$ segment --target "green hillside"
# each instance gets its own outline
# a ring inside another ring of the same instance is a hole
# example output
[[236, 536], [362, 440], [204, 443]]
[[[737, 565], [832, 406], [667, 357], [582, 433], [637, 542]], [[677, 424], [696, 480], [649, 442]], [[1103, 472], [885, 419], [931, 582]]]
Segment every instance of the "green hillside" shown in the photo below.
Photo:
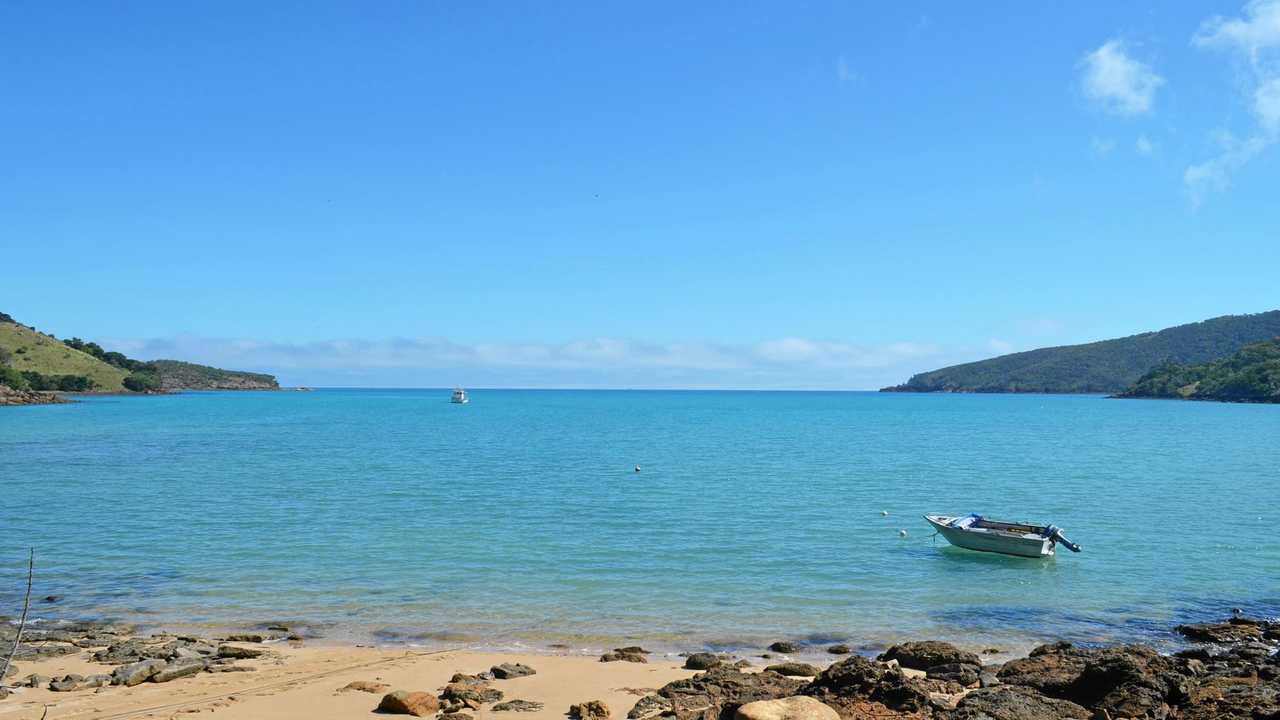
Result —
[[1117, 396], [1131, 398], [1171, 398], [1236, 402], [1280, 403], [1280, 339], [1249, 344], [1229, 357], [1198, 365], [1180, 365], [1176, 363], [1165, 363], [1144, 375], [1130, 388]]
[[0, 383], [15, 390], [91, 392], [161, 392], [185, 390], [246, 389], [278, 389], [278, 383], [272, 375], [233, 371], [172, 360], [142, 361], [131, 359], [118, 352], [108, 351], [95, 343], [73, 338], [62, 340], [20, 324], [6, 314], [0, 312]]
[[1044, 348], [940, 369], [915, 375], [906, 384], [883, 389], [899, 392], [1078, 393], [1118, 393], [1131, 385], [1152, 368], [1162, 363], [1197, 364], [1224, 357], [1239, 350], [1247, 344], [1280, 336], [1280, 310], [1250, 315], [1226, 316], [1128, 337], [1079, 345]]
[[111, 365], [82, 351], [74, 349], [53, 337], [16, 323], [0, 321], [0, 367], [6, 367], [19, 372], [34, 372], [49, 376], [86, 376], [92, 383], [91, 390], [110, 392], [124, 390], [123, 380], [129, 375], [128, 371]]
[[273, 375], [227, 370], [196, 364], [172, 360], [157, 360], [148, 363], [158, 377], [161, 390], [177, 390], [188, 389], [203, 390], [226, 389], [278, 389], [278, 383]]

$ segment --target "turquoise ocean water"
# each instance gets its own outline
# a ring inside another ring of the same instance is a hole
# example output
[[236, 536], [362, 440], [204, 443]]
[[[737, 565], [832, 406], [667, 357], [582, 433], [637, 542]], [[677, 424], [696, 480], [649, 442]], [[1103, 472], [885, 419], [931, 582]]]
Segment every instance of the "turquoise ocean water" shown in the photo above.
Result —
[[[36, 596], [62, 595], [60, 602], [35, 606], [40, 617], [112, 617], [153, 625], [246, 626], [273, 621], [304, 622], [328, 638], [537, 648], [555, 642], [596, 649], [626, 638], [673, 649], [746, 647], [785, 637], [872, 645], [914, 635], [1021, 647], [1043, 638], [1169, 642], [1172, 622], [1221, 616], [1234, 606], [1269, 616], [1280, 613], [1280, 541], [1273, 526], [1280, 499], [1280, 407], [1070, 397], [806, 393], [475, 390], [468, 406], [450, 405], [447, 390], [322, 390], [310, 393], [200, 393], [148, 398], [100, 397], [72, 405], [0, 409], [0, 615], [19, 610], [27, 545], [37, 550]], [[1057, 523], [1086, 551], [1047, 560], [1015, 559], [951, 549], [920, 518], [930, 510]]]

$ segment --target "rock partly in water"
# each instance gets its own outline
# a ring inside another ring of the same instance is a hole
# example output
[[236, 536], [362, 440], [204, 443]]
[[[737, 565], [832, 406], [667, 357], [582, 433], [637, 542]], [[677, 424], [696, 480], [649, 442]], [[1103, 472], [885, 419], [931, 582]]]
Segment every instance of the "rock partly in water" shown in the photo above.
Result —
[[981, 662], [976, 654], [961, 650], [952, 644], [938, 641], [917, 641], [893, 645], [877, 658], [882, 661], [896, 661], [904, 668], [926, 671], [930, 668], [936, 666], [957, 663], [980, 666]]
[[785, 698], [752, 702], [740, 706], [735, 713], [735, 720], [840, 720], [838, 713], [829, 706], [811, 697], [805, 696], [795, 696]]
[[827, 648], [827, 652], [831, 654], [842, 655], [852, 654], [853, 650], [848, 644], [839, 644], [833, 645]]
[[683, 667], [687, 669], [703, 671], [708, 670], [721, 665], [723, 661], [721, 657], [713, 653], [705, 652], [691, 653], [686, 659]]
[[439, 709], [439, 703], [433, 695], [425, 692], [414, 692], [399, 690], [385, 695], [374, 712], [393, 714], [402, 714], [423, 717], [433, 716]]
[[1263, 639], [1270, 625], [1266, 622], [1242, 618], [1236, 618], [1230, 621], [1218, 623], [1201, 623], [1178, 625], [1176, 631], [1194, 642], [1226, 644], [1232, 644]]
[[647, 657], [644, 654], [635, 652], [625, 652], [622, 650], [615, 650], [601, 655], [600, 662], [616, 662], [621, 661], [637, 663], [648, 663]]
[[768, 646], [768, 649], [773, 652], [787, 654], [799, 653], [802, 648], [800, 644], [790, 641], [777, 641]]

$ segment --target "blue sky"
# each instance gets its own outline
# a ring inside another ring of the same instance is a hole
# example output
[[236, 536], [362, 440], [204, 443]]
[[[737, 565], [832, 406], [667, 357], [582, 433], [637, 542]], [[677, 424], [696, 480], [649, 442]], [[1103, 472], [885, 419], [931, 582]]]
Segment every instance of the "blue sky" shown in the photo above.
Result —
[[58, 335], [92, 338], [140, 357], [171, 356], [277, 373], [284, 382], [337, 385], [874, 388], [941, 365], [1027, 348], [1112, 337], [1222, 315], [1280, 308], [1280, 0], [1189, 3], [759, 3], [5, 3], [0, 6], [0, 259], [0, 310]]

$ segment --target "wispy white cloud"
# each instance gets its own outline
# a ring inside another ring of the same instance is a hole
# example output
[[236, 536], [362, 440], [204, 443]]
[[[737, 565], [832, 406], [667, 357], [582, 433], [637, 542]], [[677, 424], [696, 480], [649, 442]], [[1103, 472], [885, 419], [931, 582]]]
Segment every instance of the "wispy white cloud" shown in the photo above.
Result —
[[1101, 157], [1105, 157], [1111, 154], [1115, 147], [1115, 141], [1110, 139], [1101, 138], [1094, 136], [1091, 140], [1091, 147], [1094, 153]]
[[338, 340], [304, 343], [283, 343], [183, 336], [142, 340], [116, 339], [103, 342], [104, 346], [141, 359], [170, 358], [234, 368], [270, 372], [289, 382], [312, 384], [451, 384], [475, 376], [487, 383], [532, 386], [735, 387], [804, 387], [869, 388], [900, 382], [916, 371], [974, 358], [975, 353], [945, 349], [931, 344], [902, 342], [874, 346], [788, 337], [751, 344], [727, 344], [700, 342], [651, 343], [605, 338], [556, 343], [461, 343], [443, 339]]
[[1199, 203], [1208, 189], [1222, 190], [1229, 186], [1233, 174], [1250, 161], [1280, 140], [1280, 0], [1253, 0], [1244, 6], [1241, 17], [1227, 18], [1216, 16], [1205, 21], [1192, 38], [1192, 44], [1197, 47], [1227, 52], [1239, 62], [1242, 68], [1241, 81], [1245, 88], [1250, 111], [1257, 123], [1246, 138], [1240, 139], [1225, 131], [1216, 133], [1220, 152], [1215, 157], [1187, 168], [1184, 174], [1184, 182], [1194, 203]]
[[1134, 149], [1137, 153], [1144, 156], [1150, 156], [1156, 153], [1157, 145], [1144, 134], [1140, 134], [1135, 141]]
[[1086, 54], [1079, 64], [1081, 70], [1080, 87], [1085, 96], [1099, 105], [1104, 111], [1121, 116], [1134, 116], [1150, 112], [1154, 103], [1156, 92], [1166, 82], [1149, 65], [1130, 56], [1121, 40], [1112, 39], [1093, 51]]

